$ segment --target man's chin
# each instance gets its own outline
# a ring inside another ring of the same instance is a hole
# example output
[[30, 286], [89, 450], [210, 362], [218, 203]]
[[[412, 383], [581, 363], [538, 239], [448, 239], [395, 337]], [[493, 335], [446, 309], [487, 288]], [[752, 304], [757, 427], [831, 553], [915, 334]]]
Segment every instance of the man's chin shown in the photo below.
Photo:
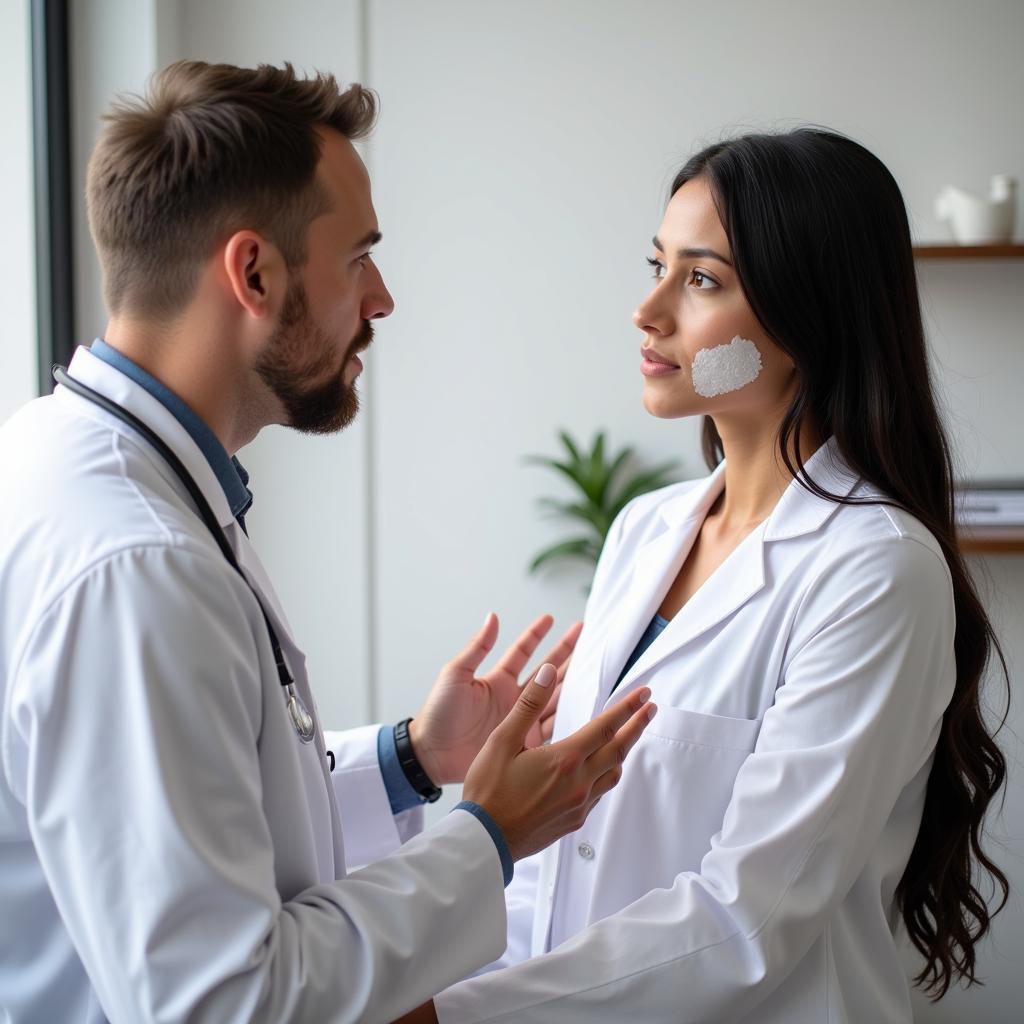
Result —
[[359, 411], [359, 397], [354, 384], [342, 382], [340, 395], [337, 387], [323, 388], [287, 402], [288, 425], [301, 433], [323, 435], [338, 433], [354, 421]]

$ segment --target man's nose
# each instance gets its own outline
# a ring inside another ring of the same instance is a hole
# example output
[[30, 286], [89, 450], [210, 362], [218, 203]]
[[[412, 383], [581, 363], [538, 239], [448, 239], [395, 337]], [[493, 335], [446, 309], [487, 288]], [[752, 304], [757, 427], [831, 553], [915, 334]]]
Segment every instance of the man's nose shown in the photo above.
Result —
[[363, 319], [367, 320], [383, 318], [388, 316], [394, 311], [394, 301], [384, 282], [379, 271], [374, 264], [373, 269], [374, 279], [364, 297], [362, 312]]

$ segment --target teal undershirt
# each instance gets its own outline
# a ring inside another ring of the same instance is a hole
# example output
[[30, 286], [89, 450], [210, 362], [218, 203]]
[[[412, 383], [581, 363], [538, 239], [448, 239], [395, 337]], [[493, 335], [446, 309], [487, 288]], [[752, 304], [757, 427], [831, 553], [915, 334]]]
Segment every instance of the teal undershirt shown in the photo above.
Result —
[[634, 665], [663, 631], [668, 624], [668, 620], [659, 614], [655, 614], [627, 661], [615, 684], [611, 690], [614, 691]]

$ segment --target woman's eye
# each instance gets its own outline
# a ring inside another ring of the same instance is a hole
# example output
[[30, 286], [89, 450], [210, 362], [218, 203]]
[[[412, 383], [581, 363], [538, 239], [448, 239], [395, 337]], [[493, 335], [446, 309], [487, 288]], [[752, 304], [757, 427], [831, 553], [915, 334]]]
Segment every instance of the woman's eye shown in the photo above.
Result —
[[647, 257], [646, 260], [647, 264], [652, 268], [652, 275], [654, 279], [659, 280], [663, 277], [664, 271], [665, 268], [661, 262], [655, 258]]
[[710, 290], [719, 287], [718, 283], [702, 272], [698, 270], [693, 270], [691, 276], [691, 283], [700, 290]]

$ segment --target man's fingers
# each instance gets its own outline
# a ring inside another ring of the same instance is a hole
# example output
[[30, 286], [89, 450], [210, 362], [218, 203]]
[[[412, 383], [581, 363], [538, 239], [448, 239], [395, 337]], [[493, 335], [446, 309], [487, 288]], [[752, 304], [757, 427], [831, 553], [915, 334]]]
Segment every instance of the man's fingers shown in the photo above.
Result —
[[508, 742], [517, 750], [524, 749], [529, 731], [539, 719], [550, 699], [552, 685], [557, 675], [557, 671], [553, 665], [546, 663], [541, 665], [533, 679], [524, 687], [517, 700], [504, 719], [495, 729], [492, 735], [497, 736], [504, 742]]
[[588, 757], [587, 765], [601, 774], [606, 774], [622, 764], [628, 754], [657, 712], [657, 706], [649, 702], [642, 705], [616, 732], [613, 740]]
[[594, 804], [602, 796], [616, 786], [621, 779], [622, 775], [622, 769], [621, 765], [615, 765], [597, 778], [591, 790], [591, 797]]
[[508, 672], [514, 677], [518, 677], [554, 623], [553, 616], [546, 614], [537, 618], [506, 651], [496, 666], [495, 671]]
[[484, 624], [467, 645], [453, 660], [452, 664], [472, 672], [476, 670], [493, 648], [498, 636], [499, 625], [497, 616], [492, 612], [487, 617]]
[[559, 680], [552, 690], [551, 696], [547, 705], [541, 717], [542, 724], [553, 718], [556, 713], [562, 689], [562, 684]]
[[582, 727], [575, 733], [560, 742], [576, 749], [585, 759], [613, 740], [618, 730], [649, 700], [651, 690], [644, 686], [617, 702]]

